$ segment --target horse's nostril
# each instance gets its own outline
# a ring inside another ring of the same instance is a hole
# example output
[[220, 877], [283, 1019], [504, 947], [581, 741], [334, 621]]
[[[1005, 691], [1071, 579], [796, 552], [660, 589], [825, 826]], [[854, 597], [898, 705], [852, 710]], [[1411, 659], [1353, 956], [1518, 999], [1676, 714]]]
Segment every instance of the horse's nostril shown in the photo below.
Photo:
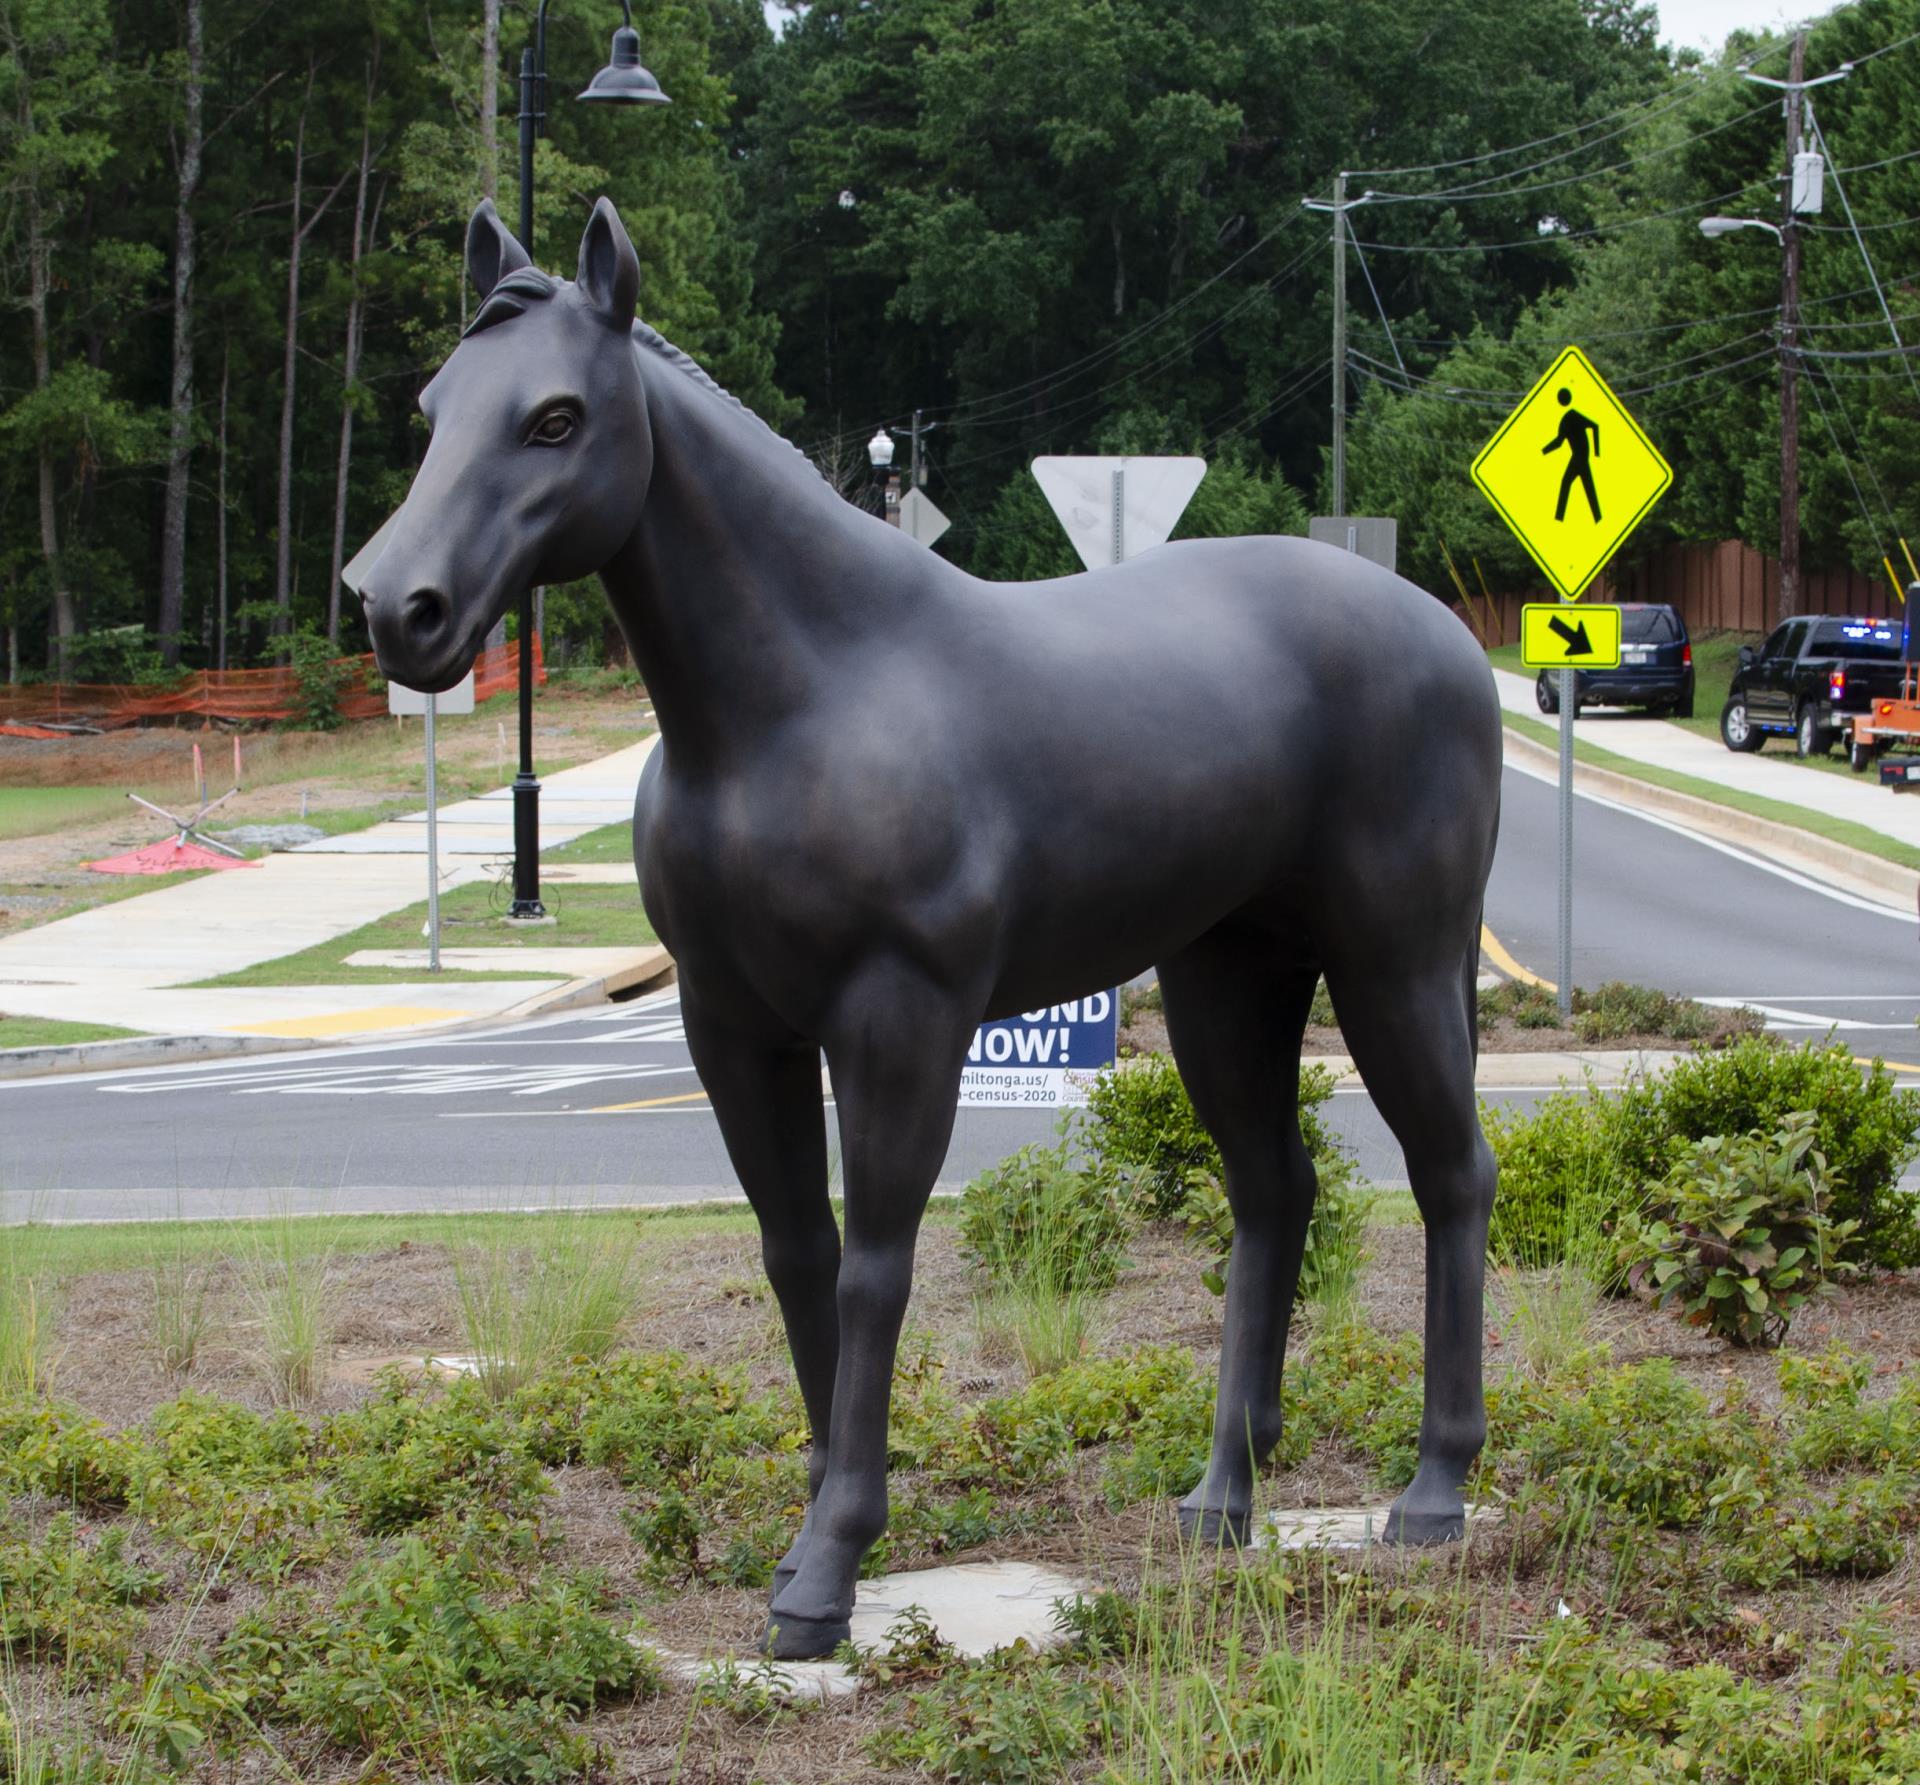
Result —
[[404, 617], [406, 630], [416, 642], [425, 643], [444, 630], [450, 618], [450, 601], [441, 591], [429, 589], [419, 589], [410, 593], [406, 599]]

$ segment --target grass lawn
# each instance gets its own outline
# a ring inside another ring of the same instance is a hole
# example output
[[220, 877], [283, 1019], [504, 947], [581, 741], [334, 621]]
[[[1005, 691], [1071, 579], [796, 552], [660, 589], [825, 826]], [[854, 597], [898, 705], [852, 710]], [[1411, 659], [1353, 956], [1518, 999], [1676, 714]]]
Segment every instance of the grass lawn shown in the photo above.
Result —
[[[541, 893], [554, 923], [519, 926], [504, 921], [509, 899], [503, 882], [474, 882], [445, 894], [440, 901], [442, 948], [488, 947], [500, 952], [498, 972], [442, 971], [440, 981], [562, 976], [514, 968], [512, 954], [521, 948], [649, 946], [657, 940], [632, 885], [544, 885]], [[362, 949], [422, 948], [428, 912], [425, 899], [313, 948], [198, 983], [210, 987], [420, 983], [424, 969], [348, 967], [345, 958]]]
[[562, 863], [631, 863], [633, 856], [632, 828], [629, 822], [618, 822], [587, 832], [570, 842], [544, 854], [543, 861]]
[[[1906, 867], [1920, 869], [1920, 851], [1860, 825], [1825, 814], [1815, 808], [1746, 794], [1696, 777], [1670, 772], [1621, 755], [1580, 739], [1576, 725], [1575, 754], [1578, 761], [1699, 798], [1760, 818], [1777, 821]], [[1547, 722], [1504, 711], [1503, 722], [1521, 735], [1554, 749], [1558, 747], [1558, 721]]]
[[47, 832], [124, 816], [131, 806], [121, 789], [82, 786], [78, 787], [0, 787], [0, 841]]
[[0, 1014], [0, 1049], [31, 1048], [70, 1045], [89, 1042], [133, 1038], [140, 1032], [114, 1026], [71, 1022], [43, 1018]]

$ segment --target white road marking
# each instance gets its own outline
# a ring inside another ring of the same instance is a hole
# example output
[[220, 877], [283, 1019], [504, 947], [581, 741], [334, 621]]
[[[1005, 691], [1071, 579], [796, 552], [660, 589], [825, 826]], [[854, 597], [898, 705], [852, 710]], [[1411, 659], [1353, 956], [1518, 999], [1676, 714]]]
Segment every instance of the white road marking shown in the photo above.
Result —
[[359, 1063], [326, 1063], [293, 1070], [201, 1076], [162, 1083], [136, 1082], [103, 1086], [104, 1091], [126, 1095], [149, 1095], [173, 1091], [226, 1090], [236, 1095], [394, 1095], [450, 1097], [484, 1093], [537, 1096], [603, 1083], [616, 1083], [692, 1071], [691, 1065], [652, 1065], [621, 1061], [588, 1064], [542, 1065], [513, 1062], [407, 1063], [376, 1061]]

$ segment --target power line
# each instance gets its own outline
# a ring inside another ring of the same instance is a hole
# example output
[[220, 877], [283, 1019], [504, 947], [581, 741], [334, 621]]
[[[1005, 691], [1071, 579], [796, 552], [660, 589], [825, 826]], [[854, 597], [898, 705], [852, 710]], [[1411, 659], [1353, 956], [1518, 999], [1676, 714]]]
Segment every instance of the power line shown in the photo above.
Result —
[[[1761, 113], [1772, 110], [1772, 101], [1765, 101], [1711, 127], [1607, 166], [1517, 188], [1477, 189], [1471, 186], [1428, 193], [1370, 193], [1371, 203], [1465, 203], [1488, 199], [1511, 199], [1585, 183], [1682, 151], [1723, 131], [1740, 126]], [[1476, 183], [1479, 188], [1487, 187], [1491, 181]]]
[[1497, 243], [1464, 243], [1451, 245], [1366, 242], [1363, 247], [1378, 252], [1405, 254], [1483, 254], [1517, 248], [1557, 245], [1598, 238], [1696, 212], [1741, 196], [1747, 189], [1743, 186], [1707, 199], [1607, 225], [1599, 225], [1580, 230], [1549, 230], [1540, 232], [1533, 237]]

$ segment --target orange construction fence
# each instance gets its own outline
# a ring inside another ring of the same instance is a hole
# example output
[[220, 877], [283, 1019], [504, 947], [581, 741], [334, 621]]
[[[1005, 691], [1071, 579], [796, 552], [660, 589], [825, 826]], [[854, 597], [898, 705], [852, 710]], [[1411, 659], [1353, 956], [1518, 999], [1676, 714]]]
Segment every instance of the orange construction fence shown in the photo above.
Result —
[[[168, 685], [54, 684], [0, 685], [0, 722], [21, 725], [46, 722], [82, 724], [112, 729], [147, 721], [191, 717], [249, 723], [292, 719], [303, 711], [297, 675], [289, 666], [253, 670], [192, 672]], [[372, 718], [387, 712], [386, 696], [369, 685], [376, 661], [371, 654], [337, 660], [345, 672], [338, 703], [343, 718]], [[483, 649], [475, 663], [476, 699], [480, 701], [517, 686], [521, 650], [517, 642]], [[533, 645], [536, 684], [546, 680], [541, 642], [537, 634]]]

